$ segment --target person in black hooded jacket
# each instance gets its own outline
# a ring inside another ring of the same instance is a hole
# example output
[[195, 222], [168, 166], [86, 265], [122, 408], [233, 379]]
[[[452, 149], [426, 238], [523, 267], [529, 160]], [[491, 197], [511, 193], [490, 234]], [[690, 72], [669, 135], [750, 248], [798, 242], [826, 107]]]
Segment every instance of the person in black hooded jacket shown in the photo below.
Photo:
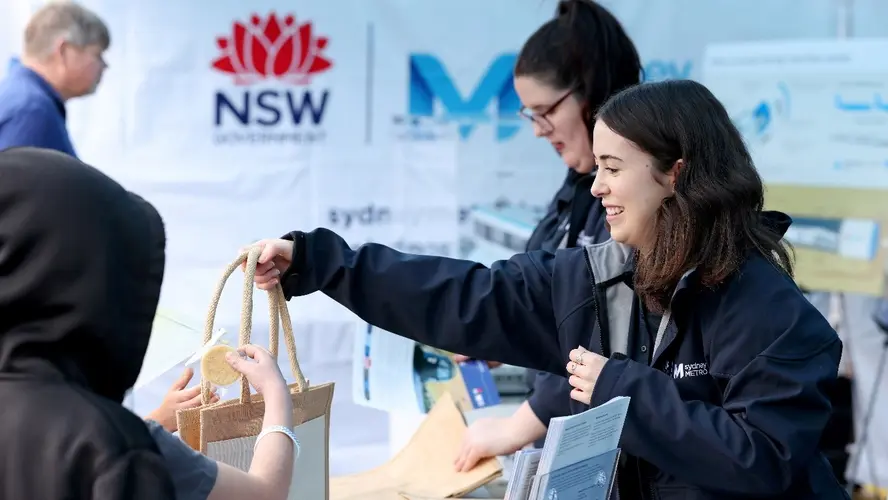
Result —
[[[610, 238], [601, 201], [590, 194], [596, 167], [590, 144], [594, 113], [608, 97], [623, 89], [639, 83], [642, 70], [639, 54], [618, 20], [605, 8], [591, 0], [565, 0], [558, 3], [555, 17], [544, 24], [529, 37], [519, 53], [514, 73], [515, 88], [523, 104], [521, 114], [532, 122], [535, 134], [549, 141], [568, 167], [566, 178], [528, 240], [526, 251], [544, 250], [548, 251], [603, 242]], [[479, 460], [490, 456], [507, 455], [531, 443], [541, 447], [550, 419], [569, 414], [570, 387], [564, 376], [528, 369], [525, 373], [529, 391], [527, 400], [510, 417], [481, 419], [473, 422], [466, 435], [456, 467], [460, 471], [470, 470]]]
[[569, 376], [572, 413], [579, 413], [620, 396], [631, 398], [620, 441], [622, 452], [617, 475], [617, 496], [624, 500], [845, 500], [847, 496], [817, 445], [832, 412], [827, 390], [836, 381], [842, 345], [835, 331], [793, 281], [791, 254], [782, 238], [792, 221], [784, 214], [764, 211], [764, 186], [743, 140], [723, 105], [701, 84], [686, 79], [638, 85], [612, 97], [598, 110], [592, 146], [599, 167], [592, 190], [606, 209], [612, 240], [584, 247], [520, 254], [487, 267], [470, 261], [404, 254], [381, 245], [367, 244], [355, 250], [331, 230], [294, 231], [284, 238], [259, 242], [264, 248], [255, 279], [261, 289], [281, 283], [288, 298], [320, 291], [378, 327], [437, 348]]
[[164, 273], [165, 235], [160, 215], [147, 203], [100, 172], [63, 153], [32, 148], [16, 148], [0, 152], [0, 401], [4, 401], [0, 413], [0, 498], [11, 500], [173, 500], [175, 496], [166, 464], [144, 422], [121, 405], [127, 390], [135, 384], [146, 352]]

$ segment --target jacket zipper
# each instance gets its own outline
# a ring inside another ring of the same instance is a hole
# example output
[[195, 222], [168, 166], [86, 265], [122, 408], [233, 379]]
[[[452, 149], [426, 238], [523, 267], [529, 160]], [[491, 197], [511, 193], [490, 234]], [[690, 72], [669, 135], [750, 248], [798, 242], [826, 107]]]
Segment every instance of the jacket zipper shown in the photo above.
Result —
[[[597, 283], [590, 262], [590, 257], [587, 249], [584, 249], [585, 261], [586, 267], [589, 277], [590, 282], [593, 288], [592, 302], [595, 315], [595, 319], [596, 323], [599, 327], [599, 352], [603, 355], [607, 355], [604, 351], [604, 343], [603, 338], [604, 332], [600, 320], [600, 315], [598, 299], [598, 292]], [[620, 498], [619, 475], [619, 463], [614, 471], [614, 476], [612, 480], [614, 486], [617, 490], [617, 497]]]
[[603, 330], [602, 326], [599, 321], [600, 315], [598, 299], [598, 294], [597, 283], [591, 267], [590, 260], [587, 249], [584, 249], [585, 263], [589, 278], [593, 288], [593, 306], [595, 314], [595, 320], [599, 327], [599, 352], [603, 355], [607, 355], [604, 351]]
[[[585, 262], [590, 282], [593, 287], [593, 306], [595, 313], [595, 320], [599, 327], [599, 351], [605, 356], [603, 336], [605, 333], [600, 321], [600, 312], [599, 307], [597, 283], [589, 261], [588, 251], [583, 249], [586, 257]], [[647, 484], [650, 495], [649, 500], [657, 500], [658, 496], [655, 488], [653, 482], [648, 481]], [[635, 457], [636, 465], [636, 470], [640, 486], [644, 481], [641, 472], [640, 462]], [[614, 485], [617, 488], [619, 496], [619, 468], [618, 466], [613, 479]]]

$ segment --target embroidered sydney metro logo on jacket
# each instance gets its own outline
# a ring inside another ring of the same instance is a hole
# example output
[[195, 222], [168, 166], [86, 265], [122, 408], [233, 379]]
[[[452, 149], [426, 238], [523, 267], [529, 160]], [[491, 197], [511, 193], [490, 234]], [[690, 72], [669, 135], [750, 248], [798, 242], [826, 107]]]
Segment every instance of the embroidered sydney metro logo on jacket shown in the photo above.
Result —
[[709, 368], [707, 362], [681, 363], [667, 362], [664, 368], [664, 372], [676, 379], [680, 379], [692, 377], [704, 376], [709, 374]]

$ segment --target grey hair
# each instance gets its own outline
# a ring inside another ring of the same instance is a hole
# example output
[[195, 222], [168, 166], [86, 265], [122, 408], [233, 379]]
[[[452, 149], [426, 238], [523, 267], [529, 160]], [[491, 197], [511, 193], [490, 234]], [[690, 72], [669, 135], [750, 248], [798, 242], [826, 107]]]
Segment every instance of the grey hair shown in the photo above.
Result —
[[110, 46], [110, 33], [108, 27], [98, 15], [75, 2], [67, 1], [53, 1], [40, 8], [30, 19], [24, 33], [24, 51], [26, 55], [33, 57], [46, 57], [52, 50], [60, 38], [64, 41], [79, 47], [98, 46], [104, 51]]

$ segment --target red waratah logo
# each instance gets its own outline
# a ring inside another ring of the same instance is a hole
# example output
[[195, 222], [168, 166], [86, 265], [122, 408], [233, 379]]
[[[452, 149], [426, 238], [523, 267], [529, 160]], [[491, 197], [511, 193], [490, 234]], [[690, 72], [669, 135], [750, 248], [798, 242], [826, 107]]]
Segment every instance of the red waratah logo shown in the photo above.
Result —
[[333, 64], [321, 54], [328, 43], [328, 38], [314, 35], [311, 22], [299, 24], [293, 15], [288, 15], [281, 20], [273, 11], [264, 19], [254, 13], [251, 17], [248, 25], [235, 20], [230, 37], [217, 37], [217, 43], [222, 55], [212, 63], [212, 67], [221, 72], [234, 75], [235, 85], [248, 85], [267, 78], [276, 78], [292, 84], [309, 84], [312, 75], [328, 70]]

